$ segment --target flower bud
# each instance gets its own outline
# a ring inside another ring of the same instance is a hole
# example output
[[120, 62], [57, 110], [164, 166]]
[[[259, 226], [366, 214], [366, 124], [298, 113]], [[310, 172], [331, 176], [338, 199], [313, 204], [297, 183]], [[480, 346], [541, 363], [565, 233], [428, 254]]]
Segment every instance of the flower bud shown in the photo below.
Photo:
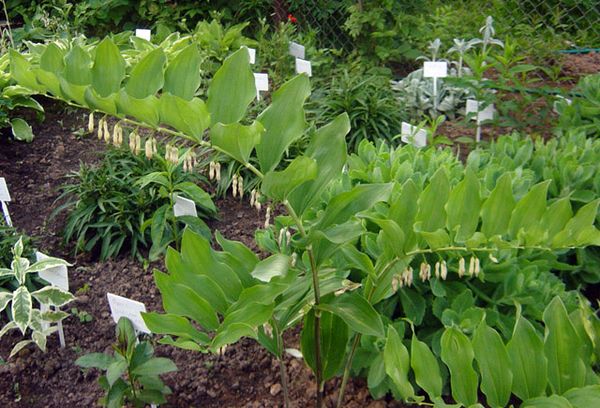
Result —
[[103, 140], [104, 136], [104, 130], [103, 123], [104, 119], [102, 117], [99, 121], [98, 126], [97, 136], [98, 140]]
[[135, 137], [135, 150], [134, 152], [137, 156], [141, 151], [141, 139], [140, 135], [136, 132]]
[[271, 212], [271, 207], [269, 206], [267, 206], [265, 218], [264, 228], [266, 229], [268, 228], [270, 224]]
[[243, 179], [241, 175], [238, 175], [238, 191], [240, 198], [243, 198], [244, 192], [244, 184]]
[[291, 256], [291, 261], [290, 263], [292, 267], [295, 267], [297, 262], [297, 254], [294, 252]]
[[251, 191], [250, 202], [250, 206], [253, 207], [254, 207], [256, 196], [256, 189], [254, 189]]
[[218, 161], [215, 165], [215, 177], [218, 183], [221, 179], [221, 166], [219, 162]]
[[215, 177], [215, 164], [212, 160], [209, 164], [209, 180], [213, 180]]
[[145, 143], [145, 155], [148, 160], [150, 160], [151, 159], [153, 155], [152, 144], [152, 138], [148, 138]]
[[440, 277], [440, 263], [439, 261], [435, 263], [434, 272], [436, 278], [439, 279]]
[[468, 274], [469, 276], [473, 276], [475, 271], [475, 257], [472, 256], [470, 259], [469, 266]]
[[475, 277], [478, 277], [480, 273], [480, 262], [479, 258], [475, 258], [475, 268], [474, 273]]
[[499, 263], [498, 259], [490, 253], [489, 256], [489, 258], [492, 262], [497, 264], [498, 263]]
[[109, 143], [111, 139], [111, 134], [109, 130], [107, 121], [105, 119], [103, 122], [104, 142]]
[[88, 133], [90, 133], [90, 134], [94, 132], [94, 125], [95, 127], [94, 118], [94, 113], [92, 112], [90, 112], [88, 119]]
[[463, 277], [465, 273], [465, 262], [464, 258], [461, 257], [459, 260], [459, 262], [458, 273], [459, 277]]
[[444, 280], [445, 280], [447, 276], [447, 265], [445, 260], [443, 261], [442, 261], [440, 269], [440, 275], [443, 281]]
[[232, 178], [232, 194], [235, 199], [237, 197], [238, 183], [237, 178], [237, 174], [234, 174]]

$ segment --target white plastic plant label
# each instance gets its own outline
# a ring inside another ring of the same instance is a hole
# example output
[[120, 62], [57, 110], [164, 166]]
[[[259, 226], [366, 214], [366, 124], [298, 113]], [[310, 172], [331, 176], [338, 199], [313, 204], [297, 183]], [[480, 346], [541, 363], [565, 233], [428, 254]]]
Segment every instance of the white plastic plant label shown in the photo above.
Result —
[[307, 60], [296, 58], [295, 61], [295, 65], [296, 73], [298, 74], [305, 73], [310, 77], [312, 77], [312, 69], [311, 62]]
[[302, 59], [305, 59], [305, 48], [304, 46], [294, 42], [290, 42], [289, 47], [289, 54], [294, 57]]
[[478, 113], [477, 119], [478, 123], [481, 123], [488, 120], [493, 120], [494, 118], [495, 112], [495, 108], [493, 104], [492, 103]]
[[5, 202], [10, 202], [11, 198], [9, 192], [6, 181], [4, 177], [0, 177], [0, 201]]
[[150, 41], [151, 39], [151, 30], [149, 29], [136, 29], [135, 32], [135, 36], [139, 38], [146, 39], [144, 40]]
[[479, 109], [479, 102], [475, 100], [471, 99], [468, 99], [466, 102], [466, 114], [475, 113], [477, 113]]
[[[43, 279], [47, 281], [52, 285], [57, 287], [65, 291], [69, 290], [68, 270], [66, 265], [62, 265], [54, 267], [48, 268], [39, 272], [39, 276]], [[36, 254], [36, 260], [39, 261], [49, 258], [48, 256], [38, 251]]]
[[264, 73], [254, 73], [255, 81], [255, 85], [257, 93], [257, 99], [260, 99], [260, 92], [263, 91], [268, 91], [269, 89], [268, 74]]
[[195, 201], [179, 196], [175, 196], [175, 203], [173, 209], [175, 217], [186, 216], [191, 216], [198, 217]]
[[425, 61], [423, 71], [423, 76], [426, 77], [442, 78], [447, 76], [447, 63], [443, 61]]
[[418, 148], [426, 147], [427, 143], [427, 131], [419, 128], [408, 123], [402, 121], [401, 134], [401, 139], [404, 143], [411, 144]]
[[256, 60], [256, 49], [244, 46], [242, 46], [242, 47], [247, 49], [249, 56], [249, 60], [250, 64], [255, 64]]
[[116, 324], [121, 317], [126, 317], [131, 321], [135, 330], [146, 333], [150, 333], [150, 331], [147, 327], [141, 315], [142, 312], [146, 312], [145, 306], [143, 303], [136, 301], [110, 293], [106, 293], [114, 323], [115, 322]]

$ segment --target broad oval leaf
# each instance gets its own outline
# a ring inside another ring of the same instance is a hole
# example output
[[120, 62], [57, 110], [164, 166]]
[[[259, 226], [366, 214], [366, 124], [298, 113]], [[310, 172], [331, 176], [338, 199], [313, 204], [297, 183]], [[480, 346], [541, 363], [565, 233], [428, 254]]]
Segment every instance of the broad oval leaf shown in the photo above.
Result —
[[11, 307], [11, 312], [13, 320], [23, 335], [24, 335], [26, 330], [30, 323], [32, 312], [32, 298], [30, 293], [25, 286], [19, 286], [13, 293]]
[[142, 99], [155, 94], [162, 88], [164, 81], [164, 74], [163, 69], [166, 62], [166, 56], [161, 48], [156, 48], [141, 59], [133, 68], [125, 87], [126, 92], [131, 96], [135, 98]]
[[414, 390], [408, 378], [410, 366], [410, 359], [408, 351], [397, 332], [392, 325], [389, 325], [387, 338], [384, 350], [384, 358], [385, 370], [387, 374], [392, 380], [397, 387], [403, 399], [406, 400], [414, 397]]
[[274, 277], [286, 275], [290, 265], [290, 257], [287, 255], [279, 253], [280, 254], [275, 254], [257, 263], [250, 275], [263, 282], [270, 282]]
[[115, 93], [121, 89], [121, 83], [125, 76], [125, 62], [117, 46], [113, 43], [111, 39], [107, 37], [99, 43], [96, 49], [95, 54], [94, 64], [91, 71], [91, 84], [100, 97], [107, 97], [111, 94]]
[[503, 235], [507, 232], [512, 212], [515, 206], [515, 200], [512, 191], [512, 181], [510, 173], [506, 173], [498, 179], [495, 187], [492, 191], [490, 195], [484, 203], [481, 210], [482, 226], [481, 230], [485, 236], [489, 238], [495, 235]]
[[442, 378], [440, 372], [440, 367], [437, 359], [428, 346], [417, 338], [414, 332], [411, 341], [411, 366], [414, 370], [416, 383], [426, 391], [432, 401], [436, 398], [441, 397], [442, 389]]
[[218, 123], [212, 127], [210, 134], [210, 138], [212, 145], [218, 148], [239, 162], [245, 164], [249, 162], [251, 153], [259, 142], [264, 131], [264, 127], [259, 122], [255, 121], [250, 125], [244, 125], [237, 123], [226, 124]]
[[83, 49], [79, 45], [75, 45], [65, 56], [65, 64], [64, 79], [71, 84], [81, 86], [89, 85], [92, 81], [92, 75], [91, 70], [92, 60], [88, 52]]
[[240, 49], [225, 59], [224, 63], [215, 74], [208, 88], [208, 97], [207, 104], [211, 117], [211, 124], [221, 123], [226, 124], [237, 122], [242, 119], [248, 106], [255, 97], [256, 93], [254, 76], [250, 67], [249, 60], [249, 55], [245, 49]]
[[309, 180], [313, 180], [317, 175], [317, 165], [314, 159], [304, 156], [297, 156], [283, 171], [271, 171], [265, 174], [261, 189], [266, 196], [278, 201], [284, 201], [289, 193], [301, 184]]
[[441, 339], [441, 357], [444, 362], [450, 371], [451, 389], [453, 398], [458, 402], [466, 406], [470, 406], [477, 403], [478, 376], [473, 367], [474, 352], [470, 340], [457, 327], [452, 327], [445, 329]]
[[353, 292], [346, 292], [339, 296], [332, 298], [325, 303], [321, 303], [319, 306], [320, 309], [333, 313], [342, 318], [351, 329], [362, 334], [376, 336], [381, 338], [385, 337], [385, 330], [380, 316], [370, 303], [363, 297], [357, 293]]
[[188, 101], [192, 99], [196, 92], [200, 84], [201, 79], [200, 72], [200, 67], [201, 61], [197, 44], [191, 44], [180, 52], [177, 55], [168, 65], [165, 74], [165, 81], [163, 89], [164, 91]]
[[210, 122], [210, 116], [204, 102], [198, 98], [194, 98], [189, 101], [167, 93], [163, 93], [159, 100], [160, 121], [165, 124], [170, 126], [188, 136], [193, 140], [197, 142], [201, 141], [202, 137]]

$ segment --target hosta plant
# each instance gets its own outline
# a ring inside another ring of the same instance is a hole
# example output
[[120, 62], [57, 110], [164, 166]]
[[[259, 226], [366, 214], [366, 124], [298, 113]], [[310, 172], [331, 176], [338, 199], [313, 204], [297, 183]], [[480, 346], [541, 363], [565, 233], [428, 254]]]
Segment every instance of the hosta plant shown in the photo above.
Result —
[[11, 357], [30, 344], [35, 343], [42, 351], [46, 351], [47, 336], [56, 331], [56, 326], [50, 326], [50, 323], [58, 322], [69, 315], [61, 310], [44, 310], [40, 308], [41, 304], [48, 306], [60, 307], [65, 305], [74, 299], [73, 295], [54, 286], [48, 286], [35, 291], [30, 291], [26, 285], [28, 275], [40, 272], [45, 269], [62, 265], [68, 265], [68, 263], [60, 259], [50, 257], [32, 264], [27, 259], [22, 257], [23, 253], [23, 243], [20, 238], [13, 248], [13, 258], [10, 268], [0, 268], [0, 278], [9, 277], [18, 283], [12, 292], [0, 288], [0, 312], [6, 310], [9, 320], [0, 331], [0, 338], [10, 330], [18, 329], [23, 336], [29, 335], [30, 339], [22, 340], [15, 344], [9, 357]]
[[144, 407], [148, 404], [161, 404], [166, 402], [166, 396], [171, 393], [171, 389], [162, 382], [160, 375], [178, 370], [171, 359], [160, 357], [154, 357], [154, 349], [149, 341], [138, 341], [131, 321], [125, 317], [121, 317], [117, 323], [116, 334], [117, 340], [112, 347], [114, 351], [113, 355], [102, 353], [89, 353], [75, 360], [75, 364], [84, 369], [95, 368], [106, 372], [98, 380], [106, 395], [98, 402], [103, 406], [110, 408], [119, 408], [131, 403], [134, 407]]

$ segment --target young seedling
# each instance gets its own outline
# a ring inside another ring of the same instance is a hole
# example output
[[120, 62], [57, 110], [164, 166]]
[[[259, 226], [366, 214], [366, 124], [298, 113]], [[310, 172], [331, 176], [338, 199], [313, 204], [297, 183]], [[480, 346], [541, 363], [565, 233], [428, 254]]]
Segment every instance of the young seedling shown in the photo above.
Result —
[[114, 351], [113, 355], [101, 353], [91, 353], [78, 358], [74, 363], [83, 368], [96, 368], [106, 372], [99, 379], [99, 383], [107, 394], [98, 401], [105, 407], [116, 408], [131, 404], [136, 407], [143, 407], [147, 404], [161, 404], [166, 402], [166, 396], [171, 393], [171, 389], [162, 382], [160, 375], [177, 370], [176, 366], [169, 358], [153, 357], [154, 351], [152, 345], [147, 341], [138, 342], [137, 336], [130, 320], [122, 316], [118, 322], [116, 329], [117, 340], [112, 347]]

